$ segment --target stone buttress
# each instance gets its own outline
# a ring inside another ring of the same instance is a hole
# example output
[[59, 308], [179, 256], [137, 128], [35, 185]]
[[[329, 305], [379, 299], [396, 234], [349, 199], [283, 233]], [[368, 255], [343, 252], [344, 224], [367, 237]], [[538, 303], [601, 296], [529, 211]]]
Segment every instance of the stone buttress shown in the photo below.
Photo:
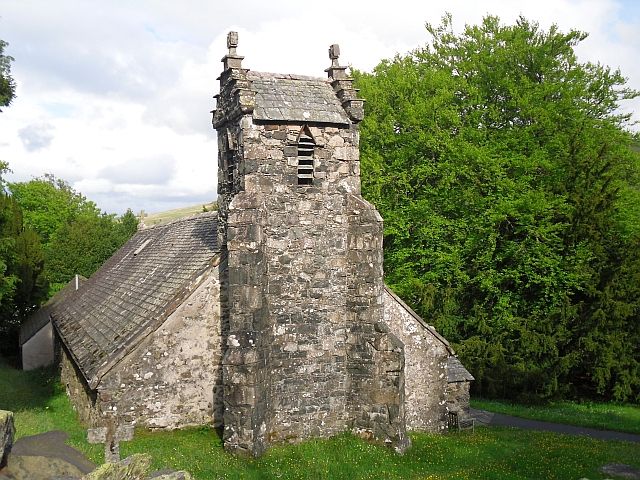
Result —
[[227, 38], [228, 53], [222, 60], [224, 65], [213, 123], [218, 139], [219, 159], [218, 182], [219, 222], [218, 236], [221, 248], [221, 312], [225, 349], [223, 361], [224, 413], [224, 440], [227, 450], [259, 455], [272, 444], [351, 431], [402, 450], [408, 446], [404, 416], [404, 346], [383, 323], [382, 219], [374, 207], [361, 197], [358, 124], [363, 115], [363, 100], [359, 100], [344, 67], [339, 66], [337, 44], [330, 48], [331, 67], [326, 70], [329, 79], [253, 72], [242, 67], [243, 57], [237, 56], [237, 33], [231, 32]]

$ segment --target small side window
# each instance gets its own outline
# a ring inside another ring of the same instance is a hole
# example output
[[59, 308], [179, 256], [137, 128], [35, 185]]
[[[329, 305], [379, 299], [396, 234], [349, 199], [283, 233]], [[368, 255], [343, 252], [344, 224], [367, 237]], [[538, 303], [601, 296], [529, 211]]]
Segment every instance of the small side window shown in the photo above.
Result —
[[300, 134], [298, 142], [298, 160], [297, 179], [298, 185], [313, 185], [314, 167], [314, 156], [315, 142], [306, 128]]

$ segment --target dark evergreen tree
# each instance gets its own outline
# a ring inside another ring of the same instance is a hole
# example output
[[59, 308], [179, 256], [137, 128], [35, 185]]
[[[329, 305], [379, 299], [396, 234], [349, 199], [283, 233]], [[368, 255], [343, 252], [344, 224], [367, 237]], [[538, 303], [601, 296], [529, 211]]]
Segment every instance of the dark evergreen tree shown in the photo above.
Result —
[[9, 183], [9, 188], [24, 212], [25, 223], [38, 233], [43, 240], [45, 255], [45, 275], [51, 286], [50, 295], [61, 289], [76, 273], [89, 277], [119, 248], [137, 231], [137, 217], [129, 210], [119, 218], [101, 212], [95, 204], [76, 191], [66, 182], [48, 174], [40, 178], [36, 178], [28, 182]]
[[43, 251], [37, 234], [23, 225], [21, 210], [13, 198], [2, 192], [0, 198], [0, 350], [0, 355], [7, 357], [16, 357], [18, 350], [18, 336], [20, 324], [36, 309], [47, 294], [48, 286], [43, 274], [44, 266], [44, 260]]

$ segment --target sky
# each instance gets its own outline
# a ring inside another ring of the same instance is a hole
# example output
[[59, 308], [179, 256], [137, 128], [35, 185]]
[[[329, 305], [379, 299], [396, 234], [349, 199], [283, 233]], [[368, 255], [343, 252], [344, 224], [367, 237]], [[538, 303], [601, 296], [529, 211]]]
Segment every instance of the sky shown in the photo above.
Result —
[[[564, 31], [574, 28], [590, 34], [577, 48], [579, 59], [620, 68], [630, 87], [640, 90], [640, 3], [636, 0], [486, 0], [482, 1], [462, 0], [353, 0], [317, 2], [278, 0], [186, 0], [182, 2], [165, 0], [0, 0], [0, 38], [9, 43], [5, 53], [14, 57], [11, 73], [17, 85], [17, 99], [0, 113], [0, 160], [8, 162], [12, 172], [6, 177], [11, 181], [26, 181], [49, 172], [66, 181], [108, 213], [122, 213], [128, 209], [150, 213], [212, 201], [216, 197], [217, 143], [209, 112], [213, 109], [228, 31], [239, 31], [238, 54], [245, 56], [243, 66], [252, 70], [322, 76], [329, 65], [328, 46], [338, 42], [341, 50], [340, 63], [369, 72], [379, 61], [427, 44], [426, 22], [437, 24], [446, 12], [452, 13], [455, 30], [462, 30], [465, 24], [478, 24], [486, 14], [497, 15], [505, 23], [513, 23], [520, 14], [546, 28], [555, 23]], [[640, 121], [640, 99], [622, 107]]]

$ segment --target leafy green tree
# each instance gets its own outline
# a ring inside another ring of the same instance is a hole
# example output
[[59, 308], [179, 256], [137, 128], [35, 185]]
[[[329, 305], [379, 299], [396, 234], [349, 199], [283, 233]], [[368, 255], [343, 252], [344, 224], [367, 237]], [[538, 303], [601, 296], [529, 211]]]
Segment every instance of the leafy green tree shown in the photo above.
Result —
[[86, 277], [90, 276], [137, 231], [137, 219], [130, 209], [118, 219], [113, 215], [81, 215], [55, 232], [46, 248], [47, 256], [47, 271], [51, 282], [56, 289], [61, 288], [76, 274], [80, 274]]
[[42, 177], [33, 179], [28, 182], [17, 182], [9, 183], [8, 186], [13, 196], [23, 209], [25, 224], [36, 231], [42, 238], [43, 243], [47, 244], [54, 233], [64, 225], [81, 215], [100, 215], [100, 211], [94, 203], [75, 190], [65, 181], [57, 178], [51, 174], [46, 174]]
[[129, 210], [119, 218], [101, 212], [94, 202], [86, 199], [81, 193], [77, 192], [66, 182], [49, 174], [40, 177], [27, 182], [15, 182], [8, 185], [13, 196], [24, 212], [24, 223], [38, 233], [44, 246], [45, 256], [45, 275], [51, 286], [50, 294], [54, 293], [64, 286], [76, 273], [88, 277], [137, 231], [137, 217]]
[[[639, 300], [623, 279], [633, 279], [639, 265], [628, 252], [639, 230], [624, 212], [621, 193], [637, 191], [638, 157], [630, 147], [629, 116], [616, 113], [619, 102], [639, 95], [626, 87], [623, 75], [604, 66], [578, 62], [573, 48], [587, 36], [580, 31], [561, 32], [554, 26], [547, 31], [522, 17], [512, 26], [502, 25], [496, 17], [486, 17], [480, 26], [467, 26], [460, 35], [453, 32], [449, 15], [439, 26], [426, 25], [432, 42], [408, 55], [381, 62], [371, 74], [354, 72], [368, 111], [361, 128], [363, 192], [379, 209], [385, 220], [385, 265], [388, 283], [454, 343], [477, 378], [475, 389], [487, 395], [536, 399], [571, 394], [597, 394], [622, 400], [639, 398], [637, 342], [620, 349], [621, 340], [637, 331]], [[603, 327], [603, 315], [611, 328]]]
[[138, 218], [131, 209], [127, 209], [127, 211], [118, 219], [117, 224], [117, 233], [118, 239], [117, 243], [121, 245], [125, 243], [131, 236], [137, 232], [139, 222]]
[[[15, 97], [15, 83], [11, 75], [10, 66], [11, 68], [11, 63], [14, 59], [10, 56], [4, 53], [4, 49], [8, 44], [4, 41], [0, 39], [0, 106], [3, 107], [9, 106], [11, 102]], [[0, 107], [0, 113], [2, 110]]]

